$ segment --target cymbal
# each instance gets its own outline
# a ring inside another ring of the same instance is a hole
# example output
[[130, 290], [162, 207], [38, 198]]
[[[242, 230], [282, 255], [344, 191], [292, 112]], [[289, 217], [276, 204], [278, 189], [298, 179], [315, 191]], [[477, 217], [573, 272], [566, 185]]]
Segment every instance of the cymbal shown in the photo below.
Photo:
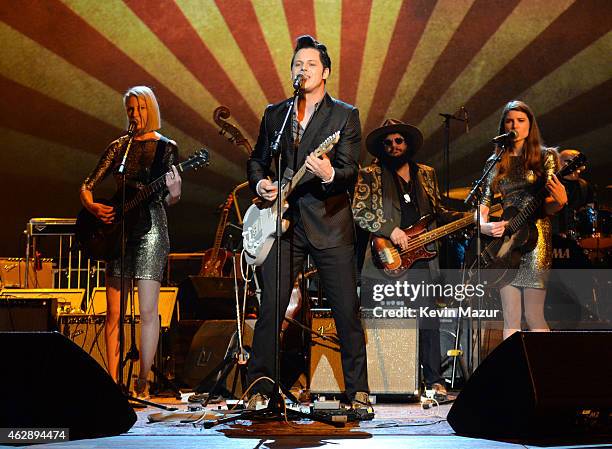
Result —
[[[456, 200], [464, 200], [469, 194], [472, 188], [470, 187], [455, 187], [457, 188], [453, 188], [449, 189], [449, 193], [448, 198]], [[501, 196], [501, 194], [497, 193], [493, 197], [497, 198]], [[444, 195], [445, 192], [441, 193]]]

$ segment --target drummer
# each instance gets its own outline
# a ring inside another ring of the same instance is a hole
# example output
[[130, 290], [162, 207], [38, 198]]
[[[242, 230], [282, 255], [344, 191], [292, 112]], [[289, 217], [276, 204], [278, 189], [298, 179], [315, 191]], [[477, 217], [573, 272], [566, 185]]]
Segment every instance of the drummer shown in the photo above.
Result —
[[[568, 204], [557, 214], [552, 218], [552, 225], [553, 233], [564, 238], [579, 238], [580, 226], [577, 217], [577, 213], [583, 209], [586, 215], [584, 219], [589, 220], [589, 211], [593, 211], [594, 207], [594, 192], [590, 183], [579, 176], [585, 171], [586, 167], [584, 166], [566, 176], [561, 181], [565, 187], [568, 199]], [[578, 150], [572, 149], [565, 149], [559, 153], [562, 168], [567, 165], [573, 158], [581, 154]]]

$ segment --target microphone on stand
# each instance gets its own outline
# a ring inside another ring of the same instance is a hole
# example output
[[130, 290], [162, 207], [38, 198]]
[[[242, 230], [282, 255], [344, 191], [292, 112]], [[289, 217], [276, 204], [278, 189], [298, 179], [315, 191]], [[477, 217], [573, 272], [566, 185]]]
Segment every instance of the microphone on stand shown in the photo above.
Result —
[[296, 90], [301, 89], [303, 86], [304, 81], [305, 81], [303, 72], [302, 71], [298, 73], [293, 80], [293, 88]]
[[127, 131], [127, 135], [130, 137], [133, 137], [136, 131], [137, 123], [135, 120], [131, 120]]
[[517, 131], [513, 130], [509, 131], [509, 132], [499, 135], [495, 137], [490, 141], [493, 143], [497, 143], [504, 142], [510, 140], [514, 140], [518, 135]]

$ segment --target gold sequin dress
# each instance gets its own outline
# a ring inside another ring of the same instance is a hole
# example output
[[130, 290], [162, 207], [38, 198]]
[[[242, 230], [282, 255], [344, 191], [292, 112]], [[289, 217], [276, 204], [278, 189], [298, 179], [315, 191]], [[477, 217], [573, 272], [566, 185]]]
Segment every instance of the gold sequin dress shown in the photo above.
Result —
[[[538, 239], [536, 247], [531, 251], [523, 255], [515, 277], [511, 284], [516, 287], [544, 289], [552, 262], [552, 230], [550, 218], [539, 213], [535, 222], [538, 232]], [[532, 170], [525, 170], [522, 156], [510, 156], [510, 168], [507, 175], [499, 180], [495, 190], [501, 192], [503, 208], [513, 206], [519, 210], [523, 209], [534, 196], [542, 184], [535, 185], [537, 180], [536, 176]], [[548, 180], [557, 171], [557, 158], [552, 150], [543, 150], [543, 174]], [[496, 174], [495, 167], [489, 174], [485, 184], [482, 204], [489, 207], [492, 202], [494, 191], [491, 183]]]
[[[167, 256], [169, 252], [169, 241], [167, 220], [163, 200], [167, 193], [165, 188], [153, 195], [146, 203], [145, 213], [141, 214], [141, 219], [129, 232], [126, 249], [125, 276], [140, 279], [162, 281]], [[154, 140], [140, 141], [134, 140], [126, 162], [126, 185], [131, 188], [143, 188], [161, 174], [171, 170], [171, 166], [177, 163], [178, 157], [178, 151], [175, 142], [162, 138], [165, 144], [159, 167], [162, 173], [152, 173], [158, 141]], [[97, 165], [88, 177], [84, 181], [80, 189], [92, 190], [111, 173], [115, 179], [118, 190], [121, 185], [121, 176], [116, 173], [122, 159], [127, 137], [122, 137], [111, 143], [104, 152]], [[120, 263], [119, 259], [107, 261], [107, 275], [120, 278]]]

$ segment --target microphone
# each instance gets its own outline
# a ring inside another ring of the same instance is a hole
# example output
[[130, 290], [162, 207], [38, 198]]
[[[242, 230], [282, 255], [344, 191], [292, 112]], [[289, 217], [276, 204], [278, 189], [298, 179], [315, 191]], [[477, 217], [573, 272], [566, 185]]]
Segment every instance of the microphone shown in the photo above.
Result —
[[301, 88], [304, 81], [304, 76], [303, 72], [299, 72], [295, 77], [293, 80], [293, 87], [296, 91], [297, 90]]
[[136, 129], [137, 124], [136, 121], [130, 121], [130, 123], [127, 132], [128, 136], [131, 137], [135, 135]]
[[513, 130], [509, 131], [509, 132], [499, 135], [495, 137], [490, 141], [493, 143], [498, 143], [503, 141], [512, 140], [519, 136], [518, 135], [517, 131]]

